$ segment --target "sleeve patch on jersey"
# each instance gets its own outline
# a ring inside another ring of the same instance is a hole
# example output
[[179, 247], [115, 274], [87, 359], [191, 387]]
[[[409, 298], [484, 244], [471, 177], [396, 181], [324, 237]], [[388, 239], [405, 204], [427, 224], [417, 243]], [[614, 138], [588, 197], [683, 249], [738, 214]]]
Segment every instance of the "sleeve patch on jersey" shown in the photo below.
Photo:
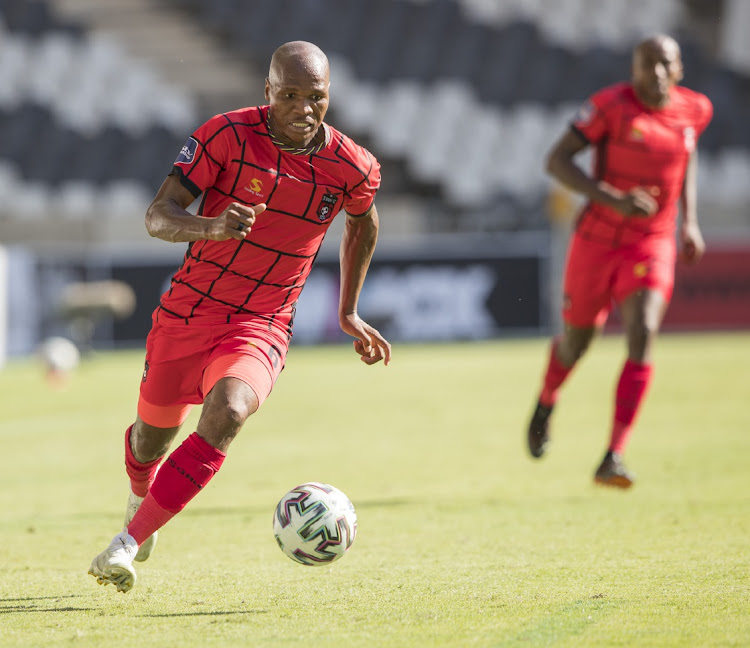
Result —
[[582, 125], [588, 124], [592, 119], [595, 113], [596, 108], [594, 104], [589, 100], [582, 104], [577, 113], [574, 119], [574, 123]]
[[175, 161], [175, 164], [182, 163], [191, 164], [194, 159], [198, 144], [197, 140], [190, 136], [181, 150]]

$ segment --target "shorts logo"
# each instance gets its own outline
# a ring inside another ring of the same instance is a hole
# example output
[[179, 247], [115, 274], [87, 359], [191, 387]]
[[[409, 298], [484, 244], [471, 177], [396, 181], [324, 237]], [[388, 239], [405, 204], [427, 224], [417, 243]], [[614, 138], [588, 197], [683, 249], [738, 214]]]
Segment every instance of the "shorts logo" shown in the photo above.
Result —
[[262, 197], [263, 185], [262, 181], [257, 178], [252, 178], [248, 184], [248, 185], [244, 187], [245, 190], [257, 196]]
[[197, 140], [190, 136], [181, 150], [175, 161], [175, 164], [181, 163], [190, 164], [193, 162], [198, 145]]
[[333, 214], [333, 210], [338, 200], [338, 196], [327, 191], [323, 196], [316, 212], [319, 220], [323, 222], [330, 218]]

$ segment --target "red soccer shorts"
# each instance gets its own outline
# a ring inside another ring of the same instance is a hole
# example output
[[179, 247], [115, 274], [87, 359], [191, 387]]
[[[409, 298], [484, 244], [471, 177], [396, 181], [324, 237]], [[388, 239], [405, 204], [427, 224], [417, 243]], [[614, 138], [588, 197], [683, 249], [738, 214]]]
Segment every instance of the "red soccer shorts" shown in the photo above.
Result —
[[269, 395], [278, 376], [283, 368], [288, 347], [286, 336], [275, 329], [270, 331], [267, 320], [254, 320], [249, 322], [203, 325], [154, 322], [146, 342], [146, 358], [138, 405], [138, 414], [147, 424], [159, 427], [175, 427], [183, 422], [194, 404], [200, 404], [219, 379], [234, 376], [249, 385], [255, 393], [260, 405]]
[[630, 295], [641, 289], [655, 289], [662, 293], [667, 304], [671, 298], [674, 284], [674, 270], [676, 255], [676, 246], [673, 239], [647, 237], [635, 244], [616, 248], [587, 240], [574, 233], [568, 253], [564, 281], [563, 318], [566, 323], [579, 328], [601, 326], [605, 323], [614, 303], [620, 303]]

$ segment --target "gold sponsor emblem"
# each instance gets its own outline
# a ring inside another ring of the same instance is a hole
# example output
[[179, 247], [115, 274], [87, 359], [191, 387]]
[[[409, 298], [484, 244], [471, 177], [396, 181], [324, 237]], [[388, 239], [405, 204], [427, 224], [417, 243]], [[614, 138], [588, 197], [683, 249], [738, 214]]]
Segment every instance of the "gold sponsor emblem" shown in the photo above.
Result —
[[252, 178], [246, 187], [245, 185], [244, 190], [256, 195], [261, 195], [263, 190], [263, 185], [262, 181], [257, 178]]

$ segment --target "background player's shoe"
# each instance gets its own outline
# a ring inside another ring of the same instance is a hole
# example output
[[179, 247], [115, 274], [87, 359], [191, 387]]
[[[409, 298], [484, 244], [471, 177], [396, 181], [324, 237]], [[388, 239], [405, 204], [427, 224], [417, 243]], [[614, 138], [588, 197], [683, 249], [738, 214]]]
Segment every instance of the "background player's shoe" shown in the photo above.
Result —
[[622, 461], [621, 455], [612, 451], [608, 451], [596, 472], [594, 478], [596, 483], [603, 485], [626, 489], [632, 486], [634, 479], [634, 475], [627, 470]]
[[[144, 541], [138, 550], [135, 561], [142, 562], [148, 559], [155, 547], [158, 537], [158, 532], [153, 532], [155, 533]], [[144, 498], [136, 495], [131, 491], [129, 495], [124, 523], [126, 529], [143, 501]]]
[[124, 531], [116, 535], [107, 548], [93, 559], [88, 573], [96, 578], [99, 584], [107, 585], [112, 582], [119, 591], [125, 593], [131, 590], [136, 581], [136, 572], [132, 565], [133, 561], [138, 550], [138, 546], [134, 538]]
[[549, 434], [548, 430], [549, 422], [549, 418], [552, 412], [552, 406], [547, 407], [538, 402], [528, 427], [527, 437], [529, 453], [536, 458], [542, 457], [549, 442]]

